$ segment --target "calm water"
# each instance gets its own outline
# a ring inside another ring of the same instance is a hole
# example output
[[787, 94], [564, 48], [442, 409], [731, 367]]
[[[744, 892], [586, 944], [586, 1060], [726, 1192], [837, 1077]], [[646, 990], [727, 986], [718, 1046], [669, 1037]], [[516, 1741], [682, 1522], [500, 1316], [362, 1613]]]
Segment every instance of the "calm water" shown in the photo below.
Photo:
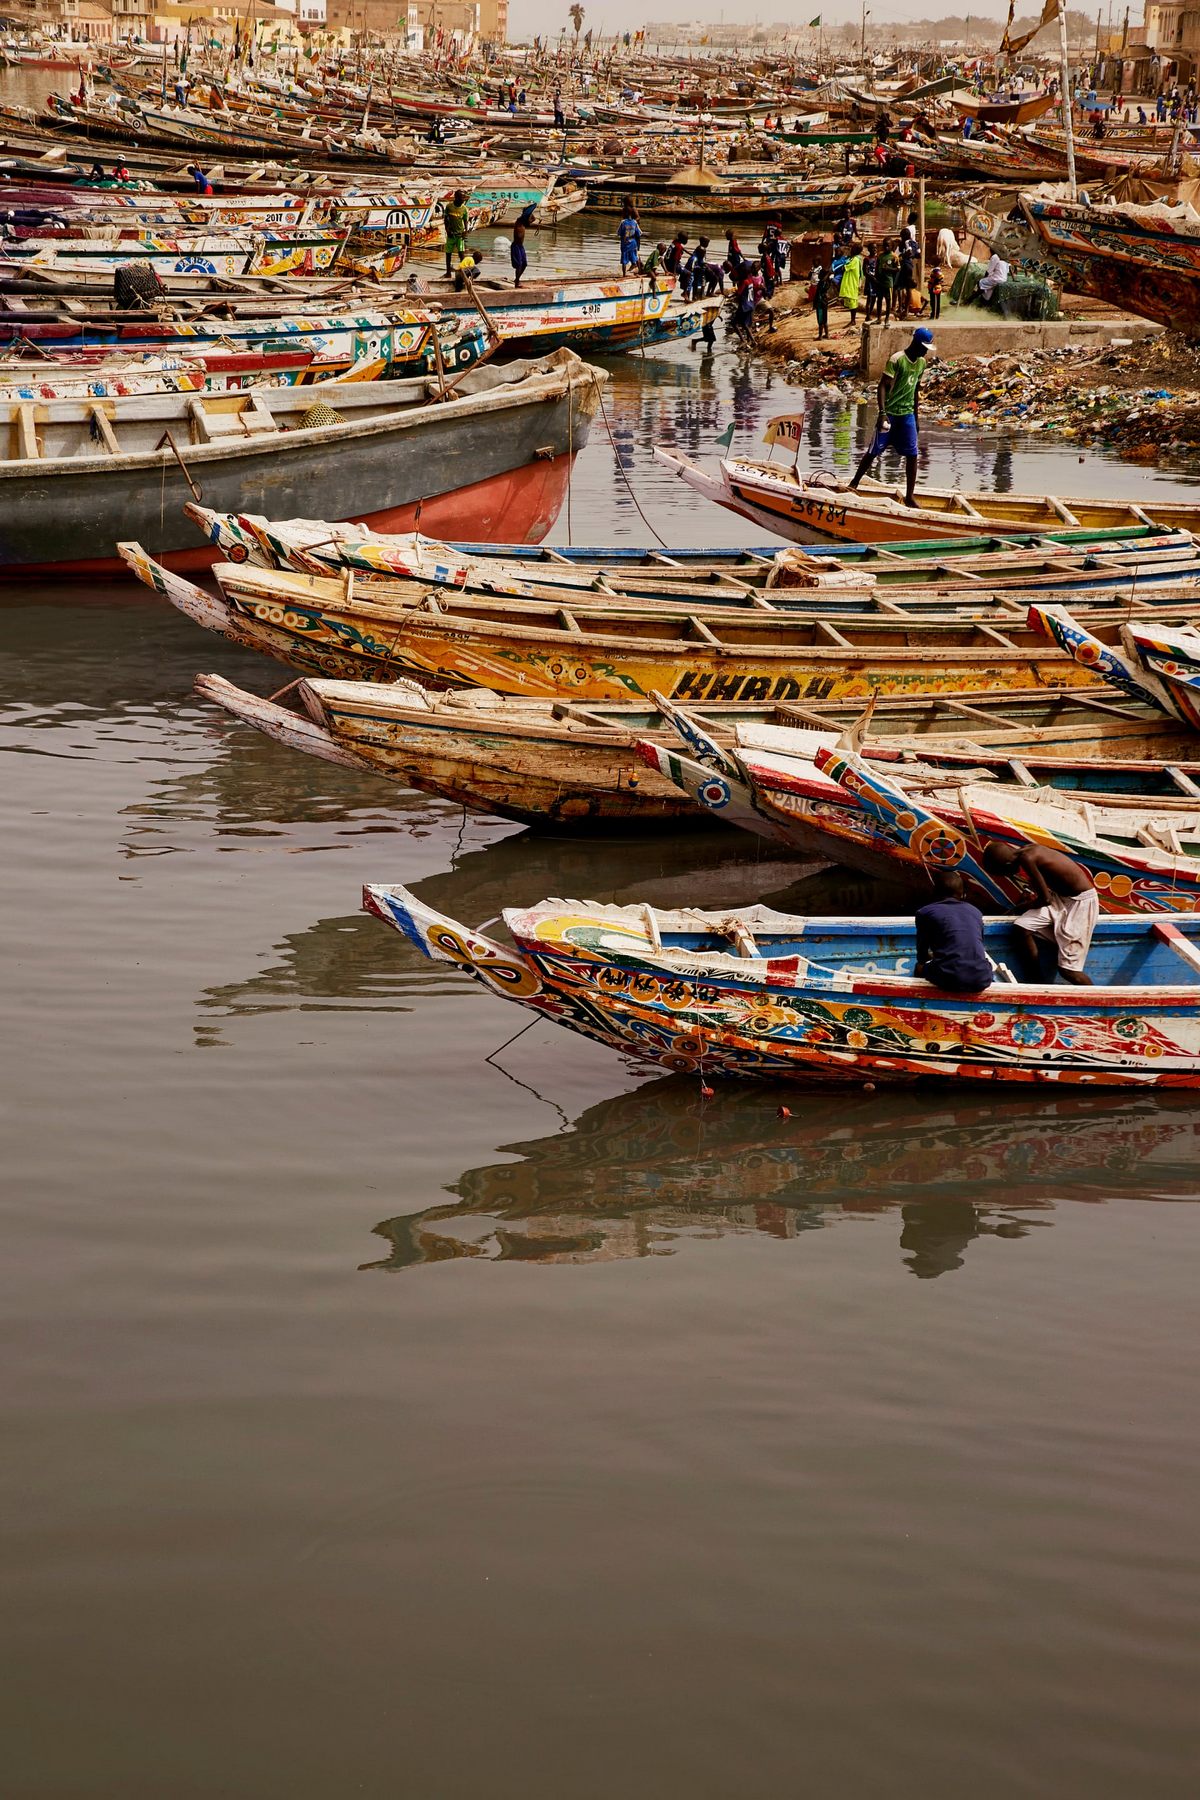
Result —
[[[13, 592], [0, 604], [4, 965], [3, 1206], [4, 1791], [21, 1796], [561, 1796], [565, 1800], [813, 1795], [1166, 1800], [1196, 1792], [1196, 1263], [1200, 1243], [1200, 1096], [791, 1095], [729, 1086], [704, 1105], [694, 1084], [640, 1079], [603, 1051], [539, 1023], [509, 1047], [517, 1011], [422, 961], [356, 908], [364, 879], [399, 880], [472, 923], [543, 894], [864, 907], [865, 883], [820, 888], [731, 835], [627, 844], [552, 843], [287, 752], [192, 702], [191, 677], [206, 668], [268, 691], [288, 678], [126, 588]], [[662, 436], [702, 452], [732, 415], [751, 444], [791, 391], [723, 349], [615, 364], [607, 405], [614, 442], [644, 513], [668, 541], [739, 541], [737, 520], [693, 506], [648, 453]], [[1110, 462], [949, 434], [930, 445], [931, 472], [1028, 488], [1152, 492], [1153, 476]], [[603, 429], [580, 458], [570, 512], [576, 541], [648, 539]], [[814, 419], [815, 458], [850, 455], [853, 421], [828, 412]]]

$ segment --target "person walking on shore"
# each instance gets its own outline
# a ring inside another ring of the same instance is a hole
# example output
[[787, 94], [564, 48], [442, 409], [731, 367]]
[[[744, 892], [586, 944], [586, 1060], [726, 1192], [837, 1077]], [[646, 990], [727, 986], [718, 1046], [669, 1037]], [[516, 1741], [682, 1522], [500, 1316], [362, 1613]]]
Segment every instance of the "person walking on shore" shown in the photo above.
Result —
[[928, 284], [930, 316], [931, 320], [940, 318], [941, 305], [944, 281], [942, 270], [939, 264], [935, 262], [929, 271]]
[[839, 293], [850, 313], [849, 325], [845, 329], [853, 329], [856, 323], [857, 313], [862, 303], [861, 292], [863, 261], [861, 251], [853, 246], [844, 266], [839, 287]]
[[876, 283], [878, 295], [877, 317], [880, 323], [891, 322], [895, 283], [898, 267], [898, 260], [890, 239], [885, 241], [883, 249], [878, 253], [876, 271]]
[[817, 327], [817, 341], [829, 339], [828, 319], [829, 297], [829, 276], [823, 265], [817, 265], [813, 271], [812, 284], [812, 295]]
[[878, 384], [878, 417], [874, 436], [849, 485], [854, 491], [884, 451], [889, 449], [905, 457], [906, 471], [905, 505], [914, 507], [919, 443], [919, 387], [933, 343], [933, 333], [926, 328], [918, 327], [905, 350], [896, 352], [889, 360]]

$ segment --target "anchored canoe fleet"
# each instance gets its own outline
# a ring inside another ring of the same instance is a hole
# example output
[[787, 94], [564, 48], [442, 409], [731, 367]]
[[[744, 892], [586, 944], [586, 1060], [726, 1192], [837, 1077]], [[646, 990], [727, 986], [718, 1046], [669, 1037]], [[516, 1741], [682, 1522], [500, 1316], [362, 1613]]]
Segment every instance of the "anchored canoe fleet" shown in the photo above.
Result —
[[[954, 869], [991, 917], [982, 936], [995, 978], [968, 998], [920, 978], [911, 919], [789, 920], [759, 908], [725, 915], [562, 902], [504, 915], [511, 944], [470, 930], [396, 885], [368, 885], [367, 909], [487, 987], [637, 1059], [676, 1070], [839, 1081], [932, 1078], [1184, 1085], [1200, 1084], [1200, 633], [1195, 632], [1198, 563], [1191, 508], [1115, 509], [1068, 501], [988, 539], [922, 540], [922, 509], [897, 547], [826, 545], [732, 552], [558, 553], [452, 541], [188, 504], [191, 525], [220, 559], [203, 588], [128, 541], [118, 547], [130, 569], [199, 624], [303, 672], [288, 695], [267, 699], [211, 674], [196, 681], [203, 697], [288, 747], [539, 828], [642, 830], [684, 820], [766, 836], [808, 862], [840, 862], [929, 898], [931, 874]], [[1023, 905], [1021, 871], [994, 867], [988, 845], [1047, 846], [1070, 858], [1099, 900], [1083, 988], [1029, 977], [1009, 914]]]
[[[973, 1080], [1198, 1087], [1200, 1082], [1200, 504], [892, 488], [729, 454], [702, 464], [666, 445], [657, 454], [692, 492], [698, 540], [711, 502], [756, 522], [773, 540], [749, 551], [541, 549], [604, 402], [605, 373], [584, 357], [710, 333], [720, 305], [708, 281], [643, 263], [623, 225], [622, 273], [524, 285], [523, 231], [590, 205], [622, 215], [802, 221], [870, 206], [893, 181], [886, 130], [862, 176], [848, 172], [865, 106], [922, 107], [923, 130], [897, 144], [902, 172], [1059, 174], [1064, 156], [1043, 94], [989, 103], [937, 80], [886, 96], [811, 87], [800, 118], [794, 65], [742, 84], [716, 59], [703, 95], [674, 68], [631, 103], [612, 80], [562, 96], [548, 61], [528, 63], [532, 98], [471, 74], [422, 89], [425, 64], [397, 55], [363, 87], [339, 64], [274, 82], [202, 61], [174, 87], [132, 61], [39, 112], [0, 108], [8, 207], [0, 269], [0, 422], [6, 433], [0, 573], [132, 574], [198, 624], [297, 672], [273, 698], [200, 674], [200, 695], [284, 746], [540, 829], [658, 830], [666, 822], [752, 834], [809, 863], [841, 863], [908, 892], [921, 916], [804, 919], [757, 907], [735, 912], [557, 900], [503, 912], [506, 939], [446, 917], [401, 885], [369, 883], [364, 906], [430, 956], [527, 1009], [641, 1062], [676, 1072], [845, 1082]], [[1014, 220], [1060, 259], [1110, 257], [1133, 294], [1153, 261], [1171, 269], [1158, 309], [1179, 311], [1200, 231], [1131, 209], [1025, 197]], [[510, 225], [512, 285], [486, 284], [465, 248], [468, 231]], [[971, 938], [974, 974], [957, 980], [933, 942], [951, 907]], [[1134, 167], [1146, 148], [1136, 136], [1087, 153], [1104, 168]], [[83, 132], [119, 159], [112, 174], [66, 155]], [[411, 280], [410, 253], [445, 247], [446, 279]], [[1002, 144], [951, 137], [946, 120], [968, 117]], [[215, 164], [178, 166], [183, 144]]]

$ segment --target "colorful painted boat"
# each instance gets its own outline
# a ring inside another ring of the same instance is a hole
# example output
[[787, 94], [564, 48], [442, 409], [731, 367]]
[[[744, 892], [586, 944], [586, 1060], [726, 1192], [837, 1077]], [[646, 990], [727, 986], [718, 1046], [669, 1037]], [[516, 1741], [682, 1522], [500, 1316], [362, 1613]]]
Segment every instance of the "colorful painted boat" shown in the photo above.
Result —
[[285, 235], [275, 232], [257, 232], [161, 236], [148, 232], [111, 241], [79, 237], [33, 238], [4, 245], [4, 257], [12, 273], [29, 269], [86, 276], [107, 276], [134, 263], [145, 263], [161, 275], [214, 276], [317, 274], [332, 270], [346, 241], [346, 231], [308, 231]]
[[1156, 321], [1192, 337], [1200, 336], [1200, 214], [1185, 203], [1178, 206], [1094, 205], [1022, 194], [1019, 206], [1071, 288]]
[[308, 357], [317, 372], [335, 373], [367, 360], [382, 362], [389, 378], [434, 371], [434, 333], [440, 336], [444, 366], [456, 372], [477, 360], [483, 345], [482, 335], [459, 337], [457, 325], [445, 326], [430, 309], [407, 305], [394, 309], [343, 304], [335, 310], [297, 310], [286, 316], [190, 316], [105, 319], [103, 314], [41, 320], [12, 314], [0, 327], [0, 341], [19, 344], [27, 340], [56, 360], [78, 357], [88, 364], [103, 350], [174, 355], [283, 354]]
[[676, 277], [668, 275], [659, 279], [637, 276], [608, 281], [572, 280], [556, 284], [536, 284], [517, 292], [511, 287], [496, 289], [476, 285], [475, 296], [450, 294], [439, 298], [443, 313], [477, 329], [484, 325], [474, 299], [486, 308], [487, 320], [500, 336], [502, 354], [538, 354], [561, 346], [586, 354], [637, 349], [696, 335], [719, 317], [720, 299], [685, 303], [675, 300]]
[[[405, 679], [386, 683], [304, 679], [282, 698], [268, 700], [217, 675], [200, 675], [195, 691], [229, 714], [291, 748], [437, 795], [458, 805], [542, 828], [607, 826], [660, 828], [666, 819], [679, 823], [736, 822], [711, 767], [697, 765], [694, 786], [681, 771], [686, 759], [655, 744], [649, 770], [643, 764], [646, 739], [660, 740], [671, 723], [655, 706], [628, 702], [587, 707], [492, 694], [479, 688], [433, 692]], [[1081, 696], [1023, 694], [978, 695], [969, 707], [943, 700], [882, 702], [875, 710], [867, 753], [886, 764], [928, 763], [950, 780], [957, 771], [992, 771], [1002, 779], [1063, 788], [1084, 797], [1133, 794], [1144, 807], [1185, 795], [1200, 804], [1200, 763], [1186, 760], [1193, 748], [1186, 732], [1158, 713], [1138, 719]], [[701, 713], [703, 730], [727, 750], [745, 750], [796, 719], [794, 709], [718, 704]], [[817, 705], [805, 714], [826, 727], [828, 743], [856, 727], [856, 708]], [[1097, 731], [1128, 760], [1100, 757]], [[756, 813], [749, 827], [759, 831], [768, 821]]]
[[960, 605], [968, 594], [1006, 595], [1013, 591], [1082, 590], [1089, 608], [1109, 593], [1136, 611], [1150, 603], [1137, 597], [1147, 588], [1157, 597], [1161, 585], [1182, 596], [1200, 571], [1200, 550], [1190, 533], [1149, 531], [1097, 541], [1082, 533], [1078, 542], [1006, 550], [997, 539], [982, 553], [968, 553], [965, 542], [866, 556], [860, 546], [822, 545], [820, 554], [800, 547], [745, 553], [663, 551], [635, 559], [603, 552], [480, 554], [419, 536], [365, 539], [353, 527], [320, 520], [276, 521], [250, 515], [221, 515], [192, 503], [185, 510], [227, 560], [318, 574], [379, 574], [472, 593], [554, 598], [563, 591], [690, 603], [861, 610], [865, 597], [927, 612], [944, 600]]
[[1123, 628], [1122, 635], [1147, 673], [1162, 684], [1174, 712], [1195, 730], [1200, 731], [1200, 633], [1189, 629], [1178, 630], [1162, 624], [1148, 626], [1132, 621]]
[[[434, 961], [456, 967], [484, 988], [637, 1061], [706, 1078], [717, 1075], [823, 1082], [987, 1080], [1071, 1085], [1200, 1086], [1200, 916], [1175, 922], [1127, 917], [1099, 920], [1087, 964], [1093, 988], [997, 981], [981, 995], [951, 995], [912, 975], [916, 946], [912, 919], [820, 920], [788, 917], [760, 907], [737, 913], [676, 912], [556, 900], [503, 914], [511, 948], [442, 914], [399, 885], [366, 887], [363, 905]], [[1016, 962], [1018, 946], [1009, 920], [991, 919], [984, 930], [992, 961], [1006, 969]]]
[[[389, 679], [402, 673], [436, 685], [473, 685], [507, 693], [590, 701], [665, 694], [677, 702], [736, 700], [755, 703], [867, 697], [872, 693], [954, 692], [1005, 687], [1070, 687], [1093, 684], [1094, 675], [1022, 621], [989, 622], [934, 613], [919, 619], [901, 612], [838, 618], [759, 610], [687, 609], [613, 601], [562, 603], [455, 596], [452, 611], [436, 592], [390, 595], [385, 580], [321, 577], [222, 562], [214, 568], [221, 596], [197, 595], [189, 582], [158, 568], [137, 543], [117, 546], [134, 572], [186, 612], [228, 636], [305, 671], [358, 679]], [[1116, 635], [1114, 619], [1094, 629]]]
[[1083, 666], [1093, 671], [1122, 694], [1155, 707], [1200, 731], [1200, 634], [1189, 624], [1180, 629], [1162, 621], [1146, 627], [1139, 621], [1128, 621], [1120, 629], [1120, 648], [1101, 642], [1089, 628], [1061, 605], [1033, 604], [1028, 611], [1029, 623]]
[[1022, 756], [991, 756], [967, 742], [944, 749], [936, 743], [864, 742], [862, 725], [839, 738], [829, 731], [740, 724], [733, 745], [723, 743], [691, 715], [666, 706], [665, 713], [683, 741], [683, 753], [655, 741], [640, 741], [638, 750], [649, 766], [690, 794], [698, 808], [741, 829], [790, 844], [806, 855], [840, 863], [927, 894], [932, 869], [957, 867], [980, 904], [1010, 904], [1018, 890], [986, 873], [976, 857], [986, 818], [990, 834], [1016, 841], [1039, 841], [1065, 850], [1091, 869], [1106, 910], [1195, 910], [1200, 797], [1196, 763], [1127, 766], [1104, 759], [1030, 758], [1053, 785], [1041, 787]]
[[20, 366], [0, 362], [0, 420], [4, 419], [14, 404], [65, 400], [119, 399], [136, 394], [192, 393], [241, 391], [252, 386], [310, 386], [329, 381], [377, 380], [389, 374], [388, 365], [380, 358], [365, 357], [360, 363], [341, 368], [320, 368], [312, 351], [291, 353], [283, 351], [177, 356], [131, 356], [120, 353], [57, 362], [25, 360]]
[[848, 799], [833, 827], [849, 848], [845, 859], [852, 861], [862, 841], [858, 828], [861, 815], [871, 820], [871, 853], [885, 868], [926, 880], [933, 868], [958, 868], [975, 894], [990, 901], [1011, 902], [1015, 896], [1009, 881], [986, 871], [978, 854], [986, 839], [1037, 844], [1064, 852], [1088, 870], [1098, 892], [1103, 913], [1194, 913], [1200, 910], [1200, 816], [1195, 809], [1149, 813], [1140, 803], [1129, 809], [1066, 803], [1064, 798], [976, 784], [963, 784], [951, 795], [927, 798], [857, 756], [832, 748], [819, 748], [812, 758], [818, 771], [840, 785]]
[[181, 505], [190, 498], [299, 507], [318, 491], [331, 512], [370, 517], [383, 529], [403, 528], [423, 513], [461, 533], [466, 528], [545, 535], [562, 502], [575, 453], [585, 444], [605, 376], [564, 350], [536, 362], [468, 371], [445, 401], [430, 397], [430, 384], [423, 380], [330, 385], [322, 390], [323, 411], [309, 418], [314, 399], [301, 388], [255, 389], [244, 395], [136, 396], [117, 401], [27, 403], [12, 408], [15, 444], [0, 468], [0, 573], [11, 576], [37, 570], [76, 574], [120, 572], [113, 546], [131, 528], [186, 567], [211, 561], [211, 550], [197, 546]]
[[1070, 499], [918, 486], [913, 507], [906, 506], [902, 490], [866, 479], [856, 492], [846, 481], [821, 470], [809, 475], [788, 465], [730, 457], [720, 460], [715, 473], [703, 468], [672, 447], [655, 446], [655, 457], [698, 493], [795, 542], [821, 537], [887, 544], [920, 538], [932, 539], [1025, 533], [1045, 528], [1099, 528], [1141, 524], [1200, 531], [1200, 504], [1155, 498], [1145, 504], [1088, 497]]

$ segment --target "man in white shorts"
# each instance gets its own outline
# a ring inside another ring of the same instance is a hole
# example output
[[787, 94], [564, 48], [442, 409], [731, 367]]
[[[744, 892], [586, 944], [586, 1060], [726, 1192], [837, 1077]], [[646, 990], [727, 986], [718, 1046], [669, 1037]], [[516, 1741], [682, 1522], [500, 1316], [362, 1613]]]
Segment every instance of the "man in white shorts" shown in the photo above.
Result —
[[1063, 852], [1032, 844], [1016, 845], [1000, 840], [990, 840], [984, 849], [983, 862], [993, 872], [1007, 876], [1024, 875], [1038, 896], [1039, 904], [1019, 914], [1012, 923], [1022, 936], [1033, 968], [1038, 969], [1038, 939], [1054, 942], [1058, 972], [1071, 985], [1093, 985], [1084, 967], [1099, 912], [1099, 899], [1089, 871]]

